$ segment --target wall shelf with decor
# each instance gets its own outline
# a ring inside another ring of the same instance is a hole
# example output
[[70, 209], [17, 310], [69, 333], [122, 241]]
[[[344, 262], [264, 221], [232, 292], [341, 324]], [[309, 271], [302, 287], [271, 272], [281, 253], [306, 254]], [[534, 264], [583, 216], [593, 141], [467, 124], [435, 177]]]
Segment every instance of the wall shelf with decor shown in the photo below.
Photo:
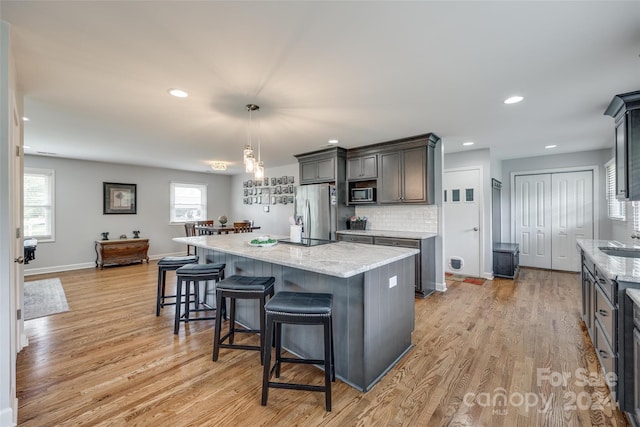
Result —
[[295, 199], [295, 189], [294, 184], [295, 180], [293, 176], [284, 176], [276, 178], [272, 177], [270, 178], [266, 177], [261, 180], [253, 180], [243, 181], [243, 204], [248, 205], [272, 205], [281, 204], [285, 205], [294, 203]]

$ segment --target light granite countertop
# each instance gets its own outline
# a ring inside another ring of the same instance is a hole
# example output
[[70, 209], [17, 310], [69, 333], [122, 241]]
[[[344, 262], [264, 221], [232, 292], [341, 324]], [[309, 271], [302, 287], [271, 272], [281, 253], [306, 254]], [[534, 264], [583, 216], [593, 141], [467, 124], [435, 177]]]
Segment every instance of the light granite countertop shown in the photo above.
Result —
[[[402, 259], [418, 254], [419, 250], [415, 249], [384, 246], [377, 246], [346, 242], [336, 242], [318, 246], [310, 247], [279, 243], [271, 247], [254, 247], [249, 245], [249, 241], [263, 235], [257, 232], [236, 234], [186, 237], [173, 238], [173, 241], [194, 246], [271, 263], [319, 273], [342, 278], [347, 278]], [[286, 238], [289, 236], [278, 236], [270, 235], [275, 239]]]
[[383, 230], [341, 230], [336, 233], [341, 234], [384, 237], [396, 238], [417, 239], [422, 239], [429, 238], [437, 236], [437, 233], [421, 232], [405, 231]]
[[587, 255], [596, 263], [600, 271], [606, 275], [609, 279], [619, 281], [640, 283], [640, 258], [633, 258], [613, 256], [604, 253], [598, 248], [603, 246], [621, 248], [637, 249], [640, 250], [640, 245], [623, 243], [613, 240], [604, 240], [576, 239], [577, 245], [584, 250]]
[[631, 288], [627, 288], [626, 291], [627, 294], [636, 305], [640, 306], [640, 289]]

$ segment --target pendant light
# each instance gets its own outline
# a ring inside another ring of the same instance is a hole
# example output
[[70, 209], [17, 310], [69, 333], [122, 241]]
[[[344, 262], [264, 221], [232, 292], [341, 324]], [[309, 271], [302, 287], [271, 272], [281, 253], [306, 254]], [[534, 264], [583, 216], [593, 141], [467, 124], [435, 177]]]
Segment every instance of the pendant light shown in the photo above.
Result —
[[259, 110], [259, 106], [252, 104], [247, 104], [246, 107], [249, 114], [249, 124], [247, 129], [248, 137], [248, 144], [244, 148], [243, 154], [245, 169], [245, 173], [255, 173], [257, 164], [254, 154], [252, 143], [252, 112]]

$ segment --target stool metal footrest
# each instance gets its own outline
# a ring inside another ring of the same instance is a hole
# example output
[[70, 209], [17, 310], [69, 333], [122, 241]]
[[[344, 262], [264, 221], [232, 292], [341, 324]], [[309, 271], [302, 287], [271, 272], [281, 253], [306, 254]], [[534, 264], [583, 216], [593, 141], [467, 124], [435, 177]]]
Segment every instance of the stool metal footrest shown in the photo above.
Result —
[[268, 384], [270, 388], [290, 389], [308, 391], [325, 392], [326, 390], [324, 386], [318, 386], [306, 384], [288, 383], [275, 382], [269, 381]]

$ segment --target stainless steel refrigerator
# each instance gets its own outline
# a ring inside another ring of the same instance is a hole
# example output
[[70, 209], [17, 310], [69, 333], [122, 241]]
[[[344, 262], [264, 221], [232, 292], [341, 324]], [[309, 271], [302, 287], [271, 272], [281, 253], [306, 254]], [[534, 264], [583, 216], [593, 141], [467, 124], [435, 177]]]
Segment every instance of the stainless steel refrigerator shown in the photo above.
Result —
[[303, 243], [310, 243], [336, 240], [336, 230], [346, 229], [346, 222], [354, 213], [354, 208], [345, 205], [345, 195], [332, 184], [299, 185], [295, 191], [295, 214], [296, 221], [301, 222], [303, 227]]

